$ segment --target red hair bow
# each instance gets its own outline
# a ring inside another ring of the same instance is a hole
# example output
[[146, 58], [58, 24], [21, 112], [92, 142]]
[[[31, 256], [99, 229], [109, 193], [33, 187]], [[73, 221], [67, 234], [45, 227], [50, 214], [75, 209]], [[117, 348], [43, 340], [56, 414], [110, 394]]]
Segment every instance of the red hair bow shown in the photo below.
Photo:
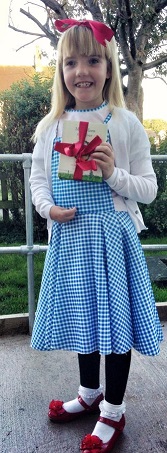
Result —
[[114, 35], [114, 34], [113, 30], [106, 25], [100, 22], [91, 20], [83, 20], [79, 21], [74, 19], [67, 19], [61, 20], [57, 19], [55, 22], [55, 27], [56, 27], [58, 31], [63, 32], [75, 25], [80, 25], [88, 28], [91, 29], [96, 40], [102, 45], [106, 47], [106, 43], [105, 40], [110, 41]]

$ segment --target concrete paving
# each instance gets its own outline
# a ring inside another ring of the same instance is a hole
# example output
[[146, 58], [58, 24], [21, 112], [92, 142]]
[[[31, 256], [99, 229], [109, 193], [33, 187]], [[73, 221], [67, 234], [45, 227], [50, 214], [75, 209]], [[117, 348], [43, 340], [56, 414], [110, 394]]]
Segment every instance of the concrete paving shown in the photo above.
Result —
[[[81, 438], [87, 433], [91, 432], [96, 421], [97, 415], [93, 414], [79, 420], [63, 425], [55, 425], [47, 419], [48, 402], [53, 398], [68, 400], [75, 397], [79, 382], [77, 357], [75, 353], [63, 351], [43, 352], [34, 351], [30, 347], [30, 337], [26, 335], [2, 336], [0, 342], [0, 453], [79, 453], [79, 446]], [[131, 369], [125, 399], [127, 405], [125, 430], [114, 448], [112, 453], [162, 453], [167, 452], [167, 322], [162, 322], [164, 334], [164, 340], [161, 346], [161, 354], [156, 357], [149, 357], [143, 356], [133, 351]], [[101, 382], [104, 383], [104, 359], [102, 359], [101, 374]]]

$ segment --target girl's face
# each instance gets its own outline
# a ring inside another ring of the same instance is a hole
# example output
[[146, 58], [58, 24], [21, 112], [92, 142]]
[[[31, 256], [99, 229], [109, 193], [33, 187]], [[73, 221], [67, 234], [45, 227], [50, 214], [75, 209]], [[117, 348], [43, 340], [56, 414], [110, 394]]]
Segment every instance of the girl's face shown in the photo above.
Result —
[[110, 77], [109, 69], [108, 71], [107, 66], [107, 61], [104, 57], [96, 55], [90, 55], [88, 56], [76, 54], [72, 56], [66, 56], [63, 60], [63, 71], [64, 81], [66, 86], [68, 90], [75, 99], [75, 107], [77, 110], [95, 108], [99, 106], [103, 101], [103, 94], [102, 96], [103, 89], [106, 79]]

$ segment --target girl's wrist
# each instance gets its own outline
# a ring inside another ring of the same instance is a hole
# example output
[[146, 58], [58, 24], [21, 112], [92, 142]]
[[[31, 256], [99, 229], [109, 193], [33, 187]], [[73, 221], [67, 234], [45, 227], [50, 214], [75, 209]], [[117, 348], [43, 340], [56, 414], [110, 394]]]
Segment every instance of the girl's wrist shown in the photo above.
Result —
[[50, 218], [53, 220], [52, 216], [53, 210], [54, 207], [55, 209], [55, 205], [52, 205], [50, 209], [49, 214]]
[[111, 186], [115, 184], [117, 175], [117, 170], [115, 166], [114, 169], [112, 173], [106, 178], [104, 178], [105, 182]]

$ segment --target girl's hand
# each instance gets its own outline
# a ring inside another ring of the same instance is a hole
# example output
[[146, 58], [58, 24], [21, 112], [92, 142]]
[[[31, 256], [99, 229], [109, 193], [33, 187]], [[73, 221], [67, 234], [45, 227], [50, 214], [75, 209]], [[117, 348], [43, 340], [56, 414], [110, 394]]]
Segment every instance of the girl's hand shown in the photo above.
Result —
[[56, 206], [55, 205], [51, 207], [49, 214], [51, 219], [60, 223], [65, 223], [71, 220], [75, 217], [76, 210], [75, 206], [74, 208], [67, 209], [62, 207]]
[[114, 155], [112, 147], [109, 143], [102, 142], [99, 146], [97, 146], [94, 153], [92, 153], [92, 156], [93, 158], [99, 166], [101, 168], [103, 177], [104, 179], [108, 179], [112, 174], [114, 170]]

